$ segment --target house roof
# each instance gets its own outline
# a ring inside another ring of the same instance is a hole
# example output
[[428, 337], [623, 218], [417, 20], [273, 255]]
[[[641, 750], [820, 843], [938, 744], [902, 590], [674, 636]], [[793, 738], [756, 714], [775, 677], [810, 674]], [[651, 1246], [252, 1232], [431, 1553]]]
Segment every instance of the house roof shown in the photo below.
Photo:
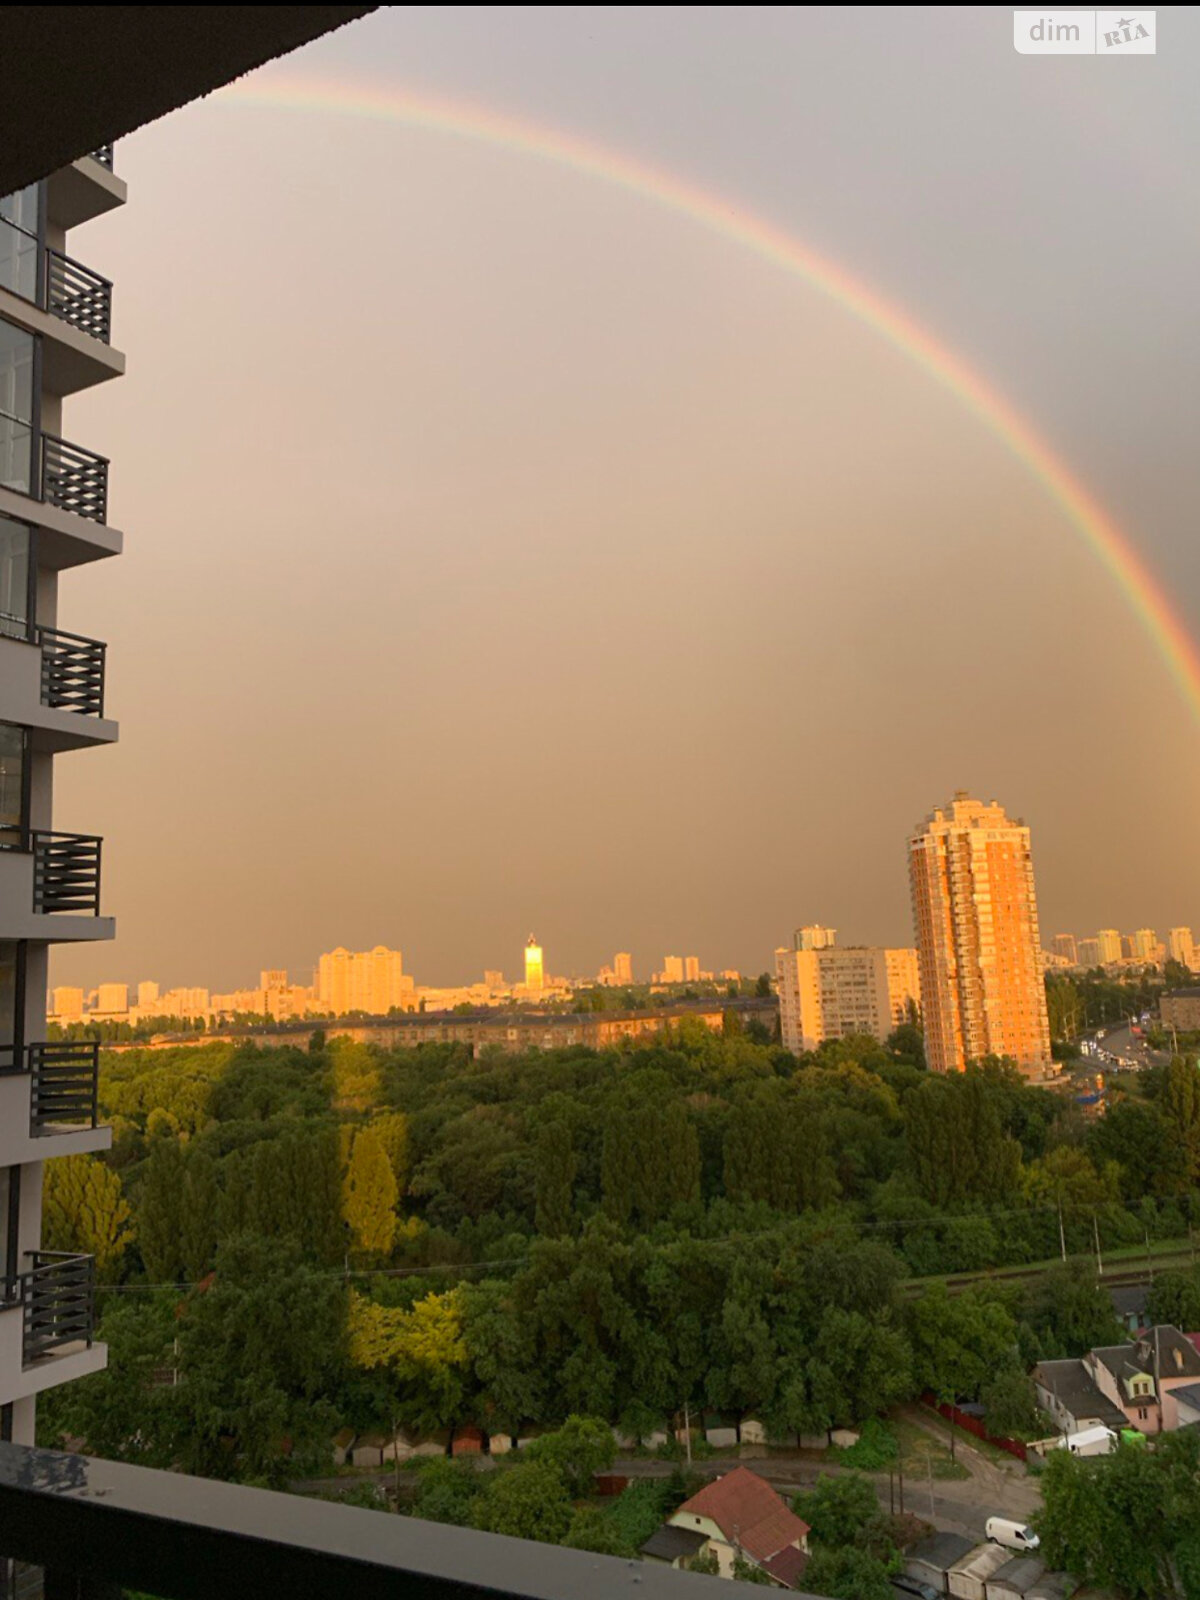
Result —
[[639, 1548], [643, 1554], [669, 1562], [696, 1555], [708, 1540], [705, 1534], [667, 1523], [660, 1526]]
[[1136, 1375], [1155, 1375], [1156, 1369], [1161, 1379], [1185, 1376], [1200, 1378], [1200, 1355], [1191, 1341], [1177, 1329], [1168, 1325], [1157, 1325], [1144, 1331], [1133, 1342], [1116, 1346], [1098, 1348], [1091, 1353], [1093, 1358], [1104, 1365], [1115, 1377], [1126, 1379]]
[[789, 1545], [778, 1552], [768, 1560], [762, 1563], [763, 1569], [788, 1589], [795, 1589], [802, 1578], [810, 1559], [807, 1553]]
[[1191, 1408], [1200, 1411], [1200, 1383], [1181, 1385], [1170, 1391], [1177, 1401], [1182, 1401]]
[[1020, 1554], [1013, 1557], [997, 1568], [988, 1581], [989, 1589], [992, 1584], [1004, 1584], [1023, 1596], [1046, 1572], [1045, 1563], [1035, 1556]]
[[1042, 1361], [1034, 1369], [1034, 1380], [1057, 1400], [1075, 1420], [1094, 1418], [1105, 1425], [1116, 1429], [1126, 1425], [1127, 1417], [1099, 1388], [1082, 1359]]
[[919, 1542], [907, 1552], [907, 1559], [920, 1562], [934, 1569], [945, 1571], [975, 1547], [975, 1541], [962, 1535], [950, 1532], [940, 1532]]
[[764, 1563], [787, 1546], [806, 1539], [809, 1526], [791, 1511], [781, 1497], [759, 1476], [745, 1467], [740, 1466], [708, 1484], [679, 1507], [672, 1520], [684, 1515], [703, 1516], [715, 1522], [729, 1543], [736, 1543], [749, 1555]]
[[1115, 1311], [1121, 1316], [1136, 1315], [1140, 1316], [1145, 1310], [1148, 1302], [1148, 1285], [1113, 1286], [1108, 1292]]
[[969, 1552], [953, 1564], [952, 1571], [964, 1574], [969, 1577], [986, 1581], [992, 1578], [1001, 1567], [1009, 1563], [1012, 1558], [1012, 1552], [997, 1543], [985, 1542], [972, 1547]]

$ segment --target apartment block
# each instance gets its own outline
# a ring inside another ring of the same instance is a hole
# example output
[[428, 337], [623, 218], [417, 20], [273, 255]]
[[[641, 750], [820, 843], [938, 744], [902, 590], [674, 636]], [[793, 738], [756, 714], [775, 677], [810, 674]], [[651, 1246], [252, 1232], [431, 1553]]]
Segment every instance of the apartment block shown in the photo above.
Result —
[[1102, 929], [1097, 934], [1096, 941], [1099, 953], [1099, 960], [1102, 965], [1118, 962], [1123, 959], [1124, 954], [1121, 935], [1117, 929]]
[[1141, 962], [1152, 963], [1159, 959], [1160, 947], [1156, 930], [1143, 928], [1135, 931], [1130, 938], [1131, 947], [1130, 954], [1133, 959]]
[[1197, 967], [1196, 950], [1191, 927], [1177, 927], [1169, 930], [1168, 939], [1168, 952], [1171, 959], [1191, 969]]
[[909, 839], [908, 850], [927, 1064], [934, 1071], [959, 1071], [987, 1054], [1008, 1057], [1030, 1076], [1046, 1073], [1051, 1056], [1029, 828], [1011, 819], [997, 802], [983, 803], [960, 790], [947, 807], [935, 810]]
[[826, 1039], [865, 1034], [881, 1040], [915, 1013], [919, 991], [916, 950], [903, 948], [837, 947], [830, 943], [815, 946], [777, 949], [775, 956], [783, 1044], [794, 1053], [814, 1049]]
[[1053, 953], [1069, 965], [1074, 966], [1078, 965], [1079, 957], [1077, 942], [1074, 935], [1068, 933], [1064, 934], [1060, 933], [1054, 936], [1053, 945]]
[[1100, 945], [1098, 939], [1081, 939], [1078, 943], [1079, 965], [1089, 970], [1101, 965]]
[[[60, 1156], [108, 1149], [111, 1131], [97, 1127], [97, 1047], [90, 1043], [49, 1043], [46, 1038], [48, 961], [52, 945], [113, 938], [114, 922], [100, 914], [102, 840], [93, 834], [64, 831], [52, 807], [56, 761], [117, 740], [105, 701], [106, 646], [59, 625], [60, 577], [73, 569], [120, 553], [122, 537], [108, 522], [109, 462], [68, 431], [72, 397], [123, 373], [125, 359], [111, 344], [112, 284], [75, 255], [74, 230], [126, 200], [109, 145], [0, 200], [0, 1282], [0, 1439], [32, 1444], [36, 1394], [105, 1366], [106, 1351], [93, 1337], [94, 1267], [90, 1255], [41, 1249], [41, 1195], [44, 1162]], [[82, 991], [64, 988], [55, 994], [68, 1018], [82, 1015]]]
[[393, 1009], [414, 1009], [416, 1004], [414, 980], [403, 972], [402, 952], [379, 946], [369, 951], [352, 952], [340, 947], [319, 957], [316, 990], [321, 1009], [338, 1016], [360, 1011], [370, 1015], [385, 1016]]
[[531, 994], [540, 994], [545, 984], [544, 957], [542, 948], [537, 942], [532, 933], [528, 939], [524, 952], [524, 987]]
[[634, 982], [631, 952], [618, 952], [614, 955], [612, 967], [614, 982], [620, 986], [628, 986]]

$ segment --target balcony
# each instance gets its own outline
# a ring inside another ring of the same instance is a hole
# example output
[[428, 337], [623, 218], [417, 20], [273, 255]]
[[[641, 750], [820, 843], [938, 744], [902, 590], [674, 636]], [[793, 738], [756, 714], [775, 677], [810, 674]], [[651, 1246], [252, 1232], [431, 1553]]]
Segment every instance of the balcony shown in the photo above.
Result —
[[106, 523], [109, 462], [106, 458], [52, 434], [44, 433], [41, 440], [41, 498], [48, 504], [101, 524]]
[[101, 851], [102, 839], [96, 836], [43, 831], [33, 833], [34, 868], [33, 875], [33, 912], [38, 913], [70, 913], [99, 917]]
[[81, 1127], [96, 1129], [98, 1116], [98, 1067], [99, 1045], [93, 1042], [42, 1042], [28, 1046], [27, 1054], [31, 1083], [30, 1113], [32, 1133], [39, 1136]]
[[46, 248], [45, 308], [55, 316], [105, 344], [110, 344], [111, 337], [112, 283], [108, 280], [76, 260], [53, 248]]
[[91, 152], [91, 158], [96, 161], [110, 172], [114, 171], [114, 146], [112, 142], [99, 147]]
[[32, 1251], [26, 1254], [32, 1266], [18, 1278], [23, 1314], [23, 1362], [27, 1367], [68, 1346], [91, 1347], [94, 1327], [94, 1259], [90, 1256], [60, 1252]]
[[632, 1561], [254, 1488], [13, 1444], [0, 1445], [0, 1548], [17, 1561], [46, 1569], [46, 1593], [81, 1600], [108, 1600], [128, 1588], [173, 1600], [226, 1600], [230, 1596], [286, 1595], [291, 1600], [352, 1596], [357, 1600], [480, 1600], [707, 1600], [736, 1600], [742, 1585], [727, 1579], [718, 1584], [659, 1563]]
[[48, 627], [37, 627], [35, 637], [41, 648], [41, 701], [47, 708], [68, 710], [86, 716], [102, 718], [104, 713], [106, 645], [101, 642]]

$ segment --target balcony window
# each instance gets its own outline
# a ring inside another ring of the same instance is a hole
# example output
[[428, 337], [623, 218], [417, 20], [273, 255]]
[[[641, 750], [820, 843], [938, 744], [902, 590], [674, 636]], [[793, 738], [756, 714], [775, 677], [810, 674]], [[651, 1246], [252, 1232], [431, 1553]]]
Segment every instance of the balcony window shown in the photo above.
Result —
[[0, 287], [29, 300], [36, 300], [38, 291], [38, 270], [40, 184], [34, 183], [24, 189], [0, 199]]
[[18, 997], [20, 988], [19, 958], [20, 948], [16, 941], [0, 941], [0, 1071], [11, 1070], [16, 1064], [20, 1017]]
[[0, 485], [27, 494], [32, 493], [34, 392], [33, 382], [35, 342], [32, 334], [0, 320]]
[[27, 638], [31, 619], [30, 586], [32, 573], [31, 556], [31, 537], [29, 528], [8, 518], [0, 517], [0, 634], [21, 639]]
[[20, 848], [24, 846], [27, 794], [26, 776], [28, 768], [26, 756], [27, 733], [25, 729], [11, 724], [0, 723], [0, 848]]

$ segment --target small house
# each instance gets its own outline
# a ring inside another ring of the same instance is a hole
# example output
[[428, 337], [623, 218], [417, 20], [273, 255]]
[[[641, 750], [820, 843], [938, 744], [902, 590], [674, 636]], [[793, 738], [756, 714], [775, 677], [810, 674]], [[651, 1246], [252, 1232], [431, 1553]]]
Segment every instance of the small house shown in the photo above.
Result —
[[508, 1454], [514, 1447], [513, 1435], [507, 1433], [494, 1433], [489, 1436], [489, 1450], [491, 1455], [496, 1456]]
[[454, 1431], [450, 1454], [454, 1457], [483, 1454], [484, 1435], [478, 1427], [470, 1424], [458, 1426]]
[[948, 1593], [948, 1575], [951, 1568], [975, 1547], [973, 1541], [959, 1534], [944, 1532], [932, 1535], [913, 1546], [904, 1559], [904, 1571], [906, 1575], [926, 1584], [943, 1594]]
[[666, 1526], [703, 1536], [701, 1547], [715, 1555], [720, 1575], [731, 1578], [735, 1561], [740, 1557], [758, 1567], [774, 1582], [790, 1589], [798, 1588], [808, 1557], [808, 1525], [793, 1512], [779, 1494], [747, 1467], [739, 1466], [707, 1484], [677, 1508]]
[[987, 1600], [986, 1591], [988, 1582], [1001, 1567], [1012, 1560], [1013, 1552], [997, 1543], [987, 1542], [973, 1547], [969, 1552], [952, 1565], [948, 1573], [948, 1592], [960, 1600]]
[[704, 1532], [678, 1527], [668, 1523], [659, 1527], [639, 1548], [643, 1559], [685, 1569], [690, 1563], [705, 1547], [707, 1540]]
[[756, 1418], [746, 1418], [740, 1424], [740, 1440], [743, 1445], [767, 1445], [767, 1433], [764, 1424]]
[[354, 1430], [348, 1427], [340, 1430], [335, 1436], [332, 1448], [332, 1455], [333, 1463], [338, 1466], [346, 1465], [349, 1458], [349, 1453], [355, 1441], [356, 1436]]

